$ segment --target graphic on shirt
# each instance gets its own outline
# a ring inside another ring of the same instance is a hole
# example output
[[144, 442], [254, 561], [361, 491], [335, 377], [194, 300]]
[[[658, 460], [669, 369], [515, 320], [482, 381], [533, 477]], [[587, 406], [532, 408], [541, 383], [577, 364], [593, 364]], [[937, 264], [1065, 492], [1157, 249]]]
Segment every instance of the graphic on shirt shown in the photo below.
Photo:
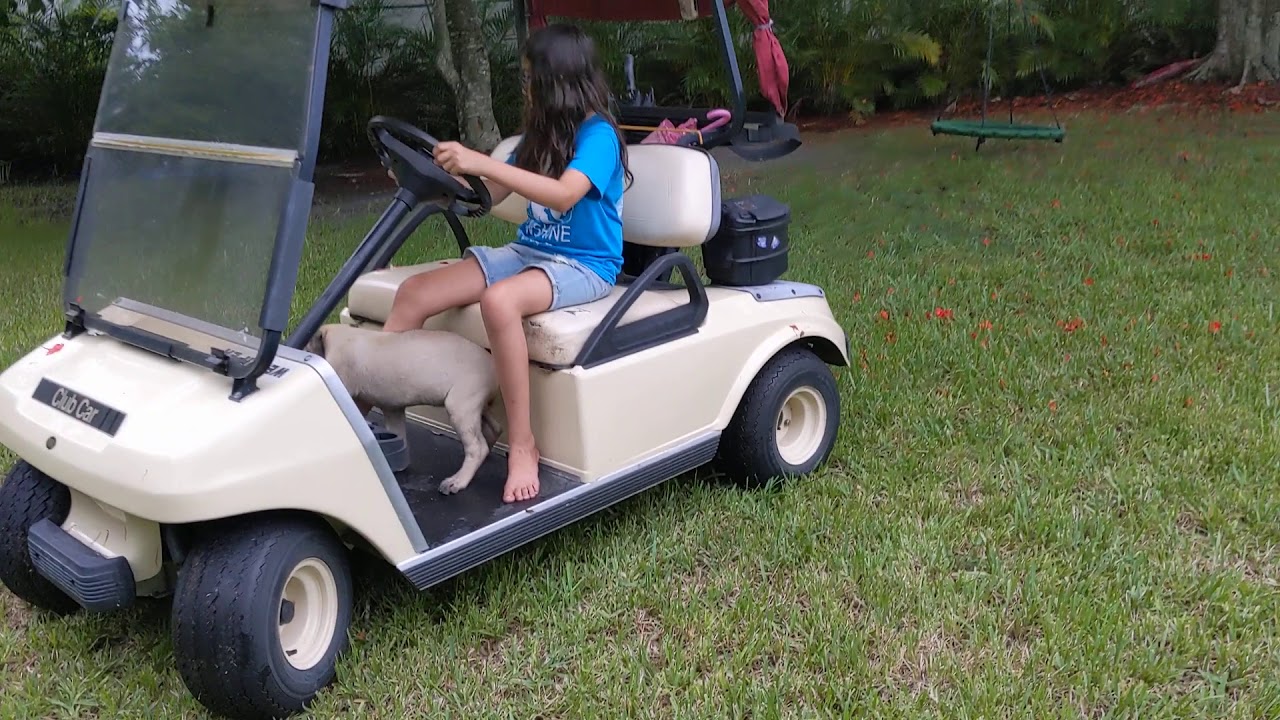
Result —
[[529, 202], [528, 217], [532, 222], [527, 223], [519, 231], [525, 241], [542, 244], [562, 244], [570, 242], [574, 208], [561, 212], [534, 202]]

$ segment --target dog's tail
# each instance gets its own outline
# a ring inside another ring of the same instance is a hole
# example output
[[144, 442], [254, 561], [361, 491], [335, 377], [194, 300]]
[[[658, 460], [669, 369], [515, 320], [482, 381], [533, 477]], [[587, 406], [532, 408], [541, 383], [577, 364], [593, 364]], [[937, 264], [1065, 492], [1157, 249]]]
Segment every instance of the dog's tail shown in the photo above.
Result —
[[497, 396], [486, 405], [482, 412], [481, 416], [482, 434], [491, 449], [497, 441], [503, 430], [503, 427], [494, 414], [494, 406], [497, 401]]

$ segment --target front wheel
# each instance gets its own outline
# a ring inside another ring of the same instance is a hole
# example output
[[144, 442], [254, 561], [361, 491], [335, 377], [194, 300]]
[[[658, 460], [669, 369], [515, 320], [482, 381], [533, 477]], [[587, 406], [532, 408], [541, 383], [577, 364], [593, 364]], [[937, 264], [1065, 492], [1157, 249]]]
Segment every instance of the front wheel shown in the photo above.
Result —
[[347, 550], [329, 526], [318, 518], [265, 516], [214, 527], [191, 552], [179, 572], [172, 613], [173, 639], [178, 672], [196, 699], [216, 714], [239, 718], [282, 718], [305, 710], [317, 694], [335, 679], [337, 660], [347, 647], [352, 608], [352, 584]]
[[801, 346], [792, 346], [780, 352], [767, 362], [748, 387], [721, 441], [717, 460], [722, 469], [735, 480], [752, 485], [763, 484], [770, 480], [810, 474], [826, 461], [833, 449], [839, 428], [841, 404], [837, 385], [828, 365], [809, 349]]
[[80, 610], [79, 604], [38, 572], [32, 561], [28, 544], [29, 531], [34, 524], [47, 519], [59, 525], [64, 522], [70, 510], [71, 498], [68, 488], [24, 461], [20, 461], [12, 467], [0, 488], [0, 582], [15, 595], [33, 606], [58, 615], [67, 615]]

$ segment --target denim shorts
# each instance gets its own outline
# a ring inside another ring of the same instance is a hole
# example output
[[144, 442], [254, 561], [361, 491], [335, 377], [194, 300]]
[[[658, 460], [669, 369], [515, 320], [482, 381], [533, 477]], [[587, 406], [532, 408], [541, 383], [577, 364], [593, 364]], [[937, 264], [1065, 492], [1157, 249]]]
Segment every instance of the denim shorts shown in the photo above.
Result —
[[612, 291], [612, 287], [593, 271], [577, 261], [516, 243], [512, 243], [501, 247], [473, 246], [466, 249], [464, 256], [470, 255], [476, 259], [482, 270], [487, 287], [530, 268], [540, 268], [549, 278], [552, 291], [552, 302], [548, 311], [595, 301], [605, 297]]

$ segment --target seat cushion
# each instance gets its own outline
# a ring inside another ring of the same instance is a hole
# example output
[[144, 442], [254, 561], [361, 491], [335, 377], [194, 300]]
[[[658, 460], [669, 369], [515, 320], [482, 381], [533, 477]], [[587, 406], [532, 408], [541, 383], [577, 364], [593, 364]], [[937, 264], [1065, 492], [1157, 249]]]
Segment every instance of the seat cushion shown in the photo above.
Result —
[[[525, 319], [524, 326], [531, 361], [554, 367], [571, 367], [592, 333], [625, 292], [626, 286], [615, 286], [609, 296], [591, 303], [538, 314]], [[354, 285], [349, 293], [348, 312], [352, 317], [383, 324], [389, 314], [397, 289], [403, 281], [418, 273], [432, 271], [459, 260], [453, 259], [402, 267], [390, 268], [365, 274]], [[453, 331], [488, 349], [489, 343], [478, 302], [460, 309], [451, 310], [429, 320], [423, 327]], [[677, 289], [648, 291], [638, 298], [621, 320], [621, 326], [688, 303], [688, 291]]]
[[[700, 246], [717, 233], [721, 216], [720, 170], [714, 157], [703, 149], [671, 145], [628, 145], [628, 165], [634, 177], [633, 183], [625, 190], [622, 215], [624, 242], [651, 247], [683, 248]], [[524, 222], [527, 217], [528, 200], [514, 193], [492, 208], [492, 215], [516, 224]], [[505, 161], [512, 155], [520, 139], [520, 135], [505, 139], [493, 152], [491, 156]]]

